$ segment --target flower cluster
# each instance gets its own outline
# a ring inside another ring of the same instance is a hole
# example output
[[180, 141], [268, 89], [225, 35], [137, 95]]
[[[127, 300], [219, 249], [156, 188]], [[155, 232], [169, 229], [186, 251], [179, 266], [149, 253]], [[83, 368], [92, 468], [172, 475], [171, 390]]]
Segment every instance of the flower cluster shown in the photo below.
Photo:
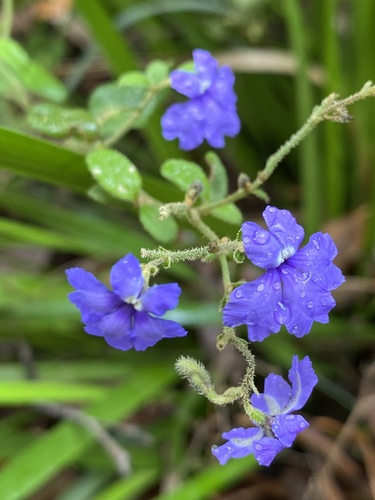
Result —
[[79, 267], [71, 268], [66, 271], [69, 283], [77, 290], [68, 295], [69, 299], [80, 311], [86, 332], [92, 335], [102, 336], [110, 346], [123, 350], [128, 350], [134, 347], [137, 351], [142, 351], [156, 343], [163, 338], [181, 337], [187, 334], [181, 325], [173, 321], [160, 318], [169, 310], [173, 309], [177, 306], [181, 290], [177, 283], [157, 285], [146, 287], [139, 261], [132, 254], [128, 254], [112, 266], [110, 274], [110, 281], [113, 291], [111, 291], [92, 274]]
[[225, 444], [212, 448], [212, 452], [223, 466], [231, 458], [241, 458], [253, 454], [260, 465], [270, 465], [277, 453], [291, 446], [297, 434], [309, 426], [308, 422], [300, 415], [292, 415], [291, 412], [302, 408], [309, 397], [318, 379], [307, 356], [299, 362], [297, 356], [293, 356], [292, 365], [288, 375], [291, 386], [279, 375], [269, 374], [265, 380], [264, 394], [252, 394], [251, 403], [253, 407], [261, 411], [266, 417], [262, 424], [255, 422], [256, 427], [246, 428], [235, 428], [228, 432], [223, 433], [223, 438], [228, 440]]
[[190, 150], [197, 147], [206, 139], [209, 144], [214, 147], [223, 147], [225, 143], [224, 136], [234, 137], [240, 131], [240, 123], [236, 108], [237, 97], [233, 90], [234, 80], [234, 74], [228, 66], [219, 67], [217, 60], [206, 50], [197, 49], [192, 52], [195, 65], [195, 72], [180, 70], [172, 71], [170, 76], [172, 88], [190, 99], [186, 102], [174, 104], [168, 108], [161, 120], [163, 137], [168, 140], [179, 139], [181, 149]]
[[223, 324], [232, 327], [247, 324], [249, 341], [261, 341], [273, 333], [277, 333], [283, 323], [289, 332], [297, 337], [302, 337], [309, 332], [314, 321], [328, 323], [328, 312], [336, 305], [331, 292], [345, 281], [340, 269], [331, 262], [337, 254], [336, 246], [329, 235], [319, 232], [312, 235], [307, 245], [298, 250], [304, 236], [304, 231], [289, 211], [269, 206], [262, 212], [269, 231], [253, 222], [245, 222], [242, 226], [243, 243], [246, 255], [256, 266], [266, 269], [265, 273], [253, 282], [242, 284], [231, 293], [229, 300], [223, 311]]
[[[288, 383], [280, 375], [270, 374], [265, 378], [264, 393], [259, 394], [254, 386], [254, 360], [245, 341], [237, 337], [234, 327], [247, 324], [249, 341], [261, 341], [285, 326], [289, 333], [301, 338], [309, 332], [314, 321], [328, 323], [328, 314], [335, 304], [331, 292], [344, 282], [342, 272], [332, 263], [338, 251], [330, 236], [320, 232], [313, 234], [306, 245], [300, 248], [305, 232], [289, 211], [267, 206], [263, 214], [267, 229], [253, 222], [245, 222], [242, 226], [243, 251], [253, 264], [265, 270], [264, 274], [252, 282], [242, 284], [233, 290], [223, 310], [223, 332], [218, 338], [218, 349], [230, 343], [246, 358], [247, 368], [242, 383], [219, 394], [215, 390], [208, 372], [202, 364], [191, 358], [180, 357], [176, 365], [178, 371], [200, 393], [216, 404], [228, 404], [239, 400], [254, 426], [249, 428], [235, 428], [222, 434], [227, 443], [212, 448], [212, 452], [223, 466], [231, 458], [238, 458], [253, 454], [260, 465], [270, 465], [277, 453], [292, 445], [297, 435], [309, 425], [302, 415], [292, 414], [304, 406], [318, 380], [308, 356], [300, 361], [297, 356], [293, 356]], [[66, 270], [69, 283], [76, 289], [67, 297], [79, 310], [87, 333], [103, 337], [110, 346], [123, 350], [135, 349], [143, 351], [163, 338], [181, 337], [188, 334], [180, 324], [163, 318], [164, 314], [177, 306], [181, 290], [177, 283], [149, 286], [146, 272], [133, 254], [128, 254], [113, 265], [110, 274], [111, 290], [84, 269], [78, 267]], [[198, 147], [205, 139], [212, 147], [224, 147], [226, 136], [234, 137], [240, 131], [240, 122], [237, 114], [233, 72], [226, 66], [221, 67], [208, 51], [198, 49], [193, 51], [195, 71], [175, 70], [170, 75], [171, 87], [188, 98], [186, 102], [174, 104], [166, 111], [161, 120], [163, 137], [168, 140], [178, 139], [181, 149], [188, 150]], [[203, 234], [214, 234], [196, 212], [197, 218], [185, 218]], [[147, 266], [155, 266], [168, 261], [173, 252], [160, 248], [158, 258]], [[224, 285], [231, 286], [229, 272], [221, 260]], [[193, 255], [193, 249], [175, 253], [174, 261], [184, 260], [176, 255]], [[209, 246], [206, 254], [199, 253], [199, 258], [209, 256]]]

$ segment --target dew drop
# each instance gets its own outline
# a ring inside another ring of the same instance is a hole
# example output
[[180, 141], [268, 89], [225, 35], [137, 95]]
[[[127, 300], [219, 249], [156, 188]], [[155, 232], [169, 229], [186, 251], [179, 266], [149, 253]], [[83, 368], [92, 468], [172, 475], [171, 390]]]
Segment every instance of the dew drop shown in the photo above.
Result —
[[306, 423], [304, 422], [300, 422], [299, 425], [300, 428], [305, 428], [306, 427]]
[[281, 286], [281, 284], [278, 280], [277, 282], [273, 283], [273, 287], [275, 290], [279, 290]]
[[306, 296], [306, 292], [301, 292], [300, 295], [301, 299], [302, 298]]
[[281, 267], [281, 272], [285, 275], [289, 274], [289, 269], [285, 267]]
[[270, 234], [268, 232], [261, 230], [257, 230], [252, 238], [254, 243], [262, 245], [266, 243], [269, 239], [270, 238]]
[[282, 324], [288, 321], [290, 314], [289, 310], [286, 308], [282, 302], [279, 302], [274, 310], [274, 318], [277, 323], [281, 325]]
[[259, 451], [263, 449], [263, 446], [260, 444], [258, 443], [254, 445], [255, 449]]
[[326, 305], [326, 301], [322, 299], [321, 298], [321, 303], [322, 305]]
[[313, 308], [313, 304], [314, 305], [312, 301], [311, 301], [306, 304], [309, 309]]
[[285, 420], [289, 420], [290, 421], [294, 420], [296, 416], [294, 415], [286, 415], [285, 418]]
[[264, 291], [265, 287], [263, 284], [259, 284], [257, 287], [257, 291], [260, 292]]
[[268, 209], [268, 210], [270, 213], [274, 213], [276, 212], [276, 208], [274, 207], [269, 206]]
[[239, 290], [236, 290], [234, 294], [236, 298], [241, 298], [243, 294], [241, 290], [237, 289]]
[[319, 242], [316, 240], [312, 240], [312, 242], [314, 246], [316, 249], [317, 250], [321, 249], [320, 248]]
[[242, 241], [243, 239], [243, 243], [249, 243], [250, 239], [248, 236], [243, 236]]
[[296, 235], [295, 238], [296, 241], [298, 241], [302, 238], [298, 235]]
[[294, 325], [291, 331], [291, 333], [296, 334], [298, 331], [298, 326], [296, 325]]

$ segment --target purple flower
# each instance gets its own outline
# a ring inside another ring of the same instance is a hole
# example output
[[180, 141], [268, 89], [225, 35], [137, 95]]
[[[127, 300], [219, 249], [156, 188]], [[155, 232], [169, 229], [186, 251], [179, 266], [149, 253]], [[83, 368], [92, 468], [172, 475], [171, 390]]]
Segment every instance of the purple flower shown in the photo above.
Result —
[[174, 104], [168, 108], [161, 120], [163, 138], [168, 140], [179, 139], [181, 149], [188, 150], [194, 149], [206, 139], [211, 146], [219, 148], [225, 145], [224, 135], [234, 137], [240, 131], [240, 123], [236, 108], [237, 97], [233, 89], [235, 77], [231, 69], [227, 66], [219, 67], [216, 59], [207, 51], [201, 49], [197, 49], [192, 52], [195, 65], [195, 73], [183, 70], [176, 70], [171, 72], [171, 87], [191, 100], [186, 102]]
[[325, 323], [329, 322], [328, 313], [334, 306], [335, 302], [330, 292], [345, 281], [340, 269], [331, 262], [337, 254], [337, 248], [329, 235], [319, 232], [312, 235], [307, 245], [298, 250], [300, 244], [304, 236], [304, 231], [289, 211], [267, 206], [263, 214], [269, 231], [252, 222], [245, 222], [242, 226], [243, 241], [246, 255], [256, 265], [266, 269], [265, 273], [253, 282], [241, 285], [231, 293], [229, 300], [223, 311], [223, 324], [232, 327], [244, 324], [248, 327], [249, 341], [261, 341], [273, 333], [277, 333], [284, 323], [289, 333], [301, 338], [309, 332], [314, 321]]
[[103, 337], [110, 346], [123, 350], [128, 350], [134, 347], [137, 351], [142, 351], [164, 338], [180, 337], [188, 334], [181, 325], [173, 321], [160, 318], [169, 310], [174, 309], [177, 305], [181, 290], [177, 283], [155, 285], [146, 288], [139, 261], [130, 253], [112, 266], [110, 274], [110, 281], [113, 291], [111, 291], [92, 274], [81, 268], [77, 267], [66, 270], [68, 281], [76, 290], [68, 295], [69, 300], [80, 310], [85, 327], [85, 331], [90, 334]]
[[292, 365], [288, 375], [291, 386], [279, 375], [269, 374], [265, 380], [264, 393], [258, 395], [254, 394], [250, 397], [252, 405], [267, 416], [262, 425], [255, 423], [256, 427], [248, 428], [236, 428], [223, 434], [223, 438], [229, 441], [220, 447], [213, 446], [212, 452], [223, 466], [231, 458], [240, 458], [253, 454], [260, 465], [270, 465], [276, 454], [286, 448], [291, 446], [297, 434], [309, 426], [308, 422], [300, 415], [290, 415], [292, 411], [298, 410], [304, 406], [318, 380], [308, 356], [299, 362], [297, 356], [293, 356]]

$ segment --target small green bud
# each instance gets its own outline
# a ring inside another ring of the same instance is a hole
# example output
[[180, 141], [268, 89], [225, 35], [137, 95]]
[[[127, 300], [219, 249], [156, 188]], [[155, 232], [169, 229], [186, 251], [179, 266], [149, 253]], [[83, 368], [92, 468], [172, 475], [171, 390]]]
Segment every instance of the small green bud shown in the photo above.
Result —
[[193, 206], [196, 201], [198, 197], [202, 192], [204, 188], [203, 183], [199, 180], [195, 180], [190, 186], [186, 193], [185, 200], [185, 204], [189, 207]]
[[183, 378], [187, 379], [191, 386], [200, 394], [206, 395], [212, 391], [213, 389], [211, 381], [210, 376], [204, 365], [200, 362], [191, 357], [187, 356], [182, 356], [177, 359], [175, 364], [175, 368], [178, 374]]

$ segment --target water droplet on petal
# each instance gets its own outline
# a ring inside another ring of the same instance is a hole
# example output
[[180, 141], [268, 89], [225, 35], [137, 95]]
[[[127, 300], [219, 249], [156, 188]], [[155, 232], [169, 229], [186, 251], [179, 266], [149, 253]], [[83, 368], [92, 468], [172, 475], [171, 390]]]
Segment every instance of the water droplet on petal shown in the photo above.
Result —
[[285, 418], [285, 420], [287, 420], [291, 421], [295, 419], [297, 417], [294, 415], [286, 415]]
[[290, 314], [289, 310], [286, 308], [282, 302], [279, 302], [274, 310], [274, 318], [277, 323], [281, 325], [282, 324], [286, 322], [289, 318]]
[[281, 286], [281, 284], [278, 280], [277, 282], [273, 283], [273, 287], [275, 290], [279, 290]]
[[321, 303], [322, 305], [326, 305], [326, 301], [322, 299], [321, 298]]
[[245, 236], [242, 238], [243, 242], [243, 243], [247, 244], [245, 243], [249, 243], [250, 239], [248, 236]]
[[309, 309], [313, 308], [313, 304], [314, 305], [312, 301], [311, 301], [306, 304]]
[[268, 208], [268, 212], [273, 213], [277, 212], [276, 211], [276, 208], [274, 207], [269, 206]]
[[296, 334], [298, 331], [298, 326], [296, 325], [294, 325], [291, 331], [291, 333]]
[[237, 289], [239, 290], [236, 290], [234, 294], [236, 298], [241, 298], [243, 294], [241, 290]]
[[263, 446], [260, 444], [258, 443], [254, 445], [255, 449], [259, 451], [263, 449]]
[[299, 423], [299, 427], [301, 428], [305, 428], [306, 427], [306, 423], [302, 421]]
[[257, 291], [260, 292], [264, 291], [265, 287], [263, 284], [259, 284], [257, 287]]
[[314, 246], [316, 249], [317, 250], [321, 249], [320, 248], [319, 242], [317, 240], [313, 239], [312, 242]]
[[302, 238], [298, 235], [296, 235], [295, 238], [296, 241], [298, 241]]
[[306, 296], [306, 292], [301, 292], [300, 295], [301, 299], [302, 298]]
[[289, 269], [285, 267], [281, 267], [281, 272], [285, 275], [289, 274]]
[[262, 245], [266, 243], [269, 240], [270, 236], [269, 232], [261, 230], [257, 230], [252, 238], [254, 243]]

